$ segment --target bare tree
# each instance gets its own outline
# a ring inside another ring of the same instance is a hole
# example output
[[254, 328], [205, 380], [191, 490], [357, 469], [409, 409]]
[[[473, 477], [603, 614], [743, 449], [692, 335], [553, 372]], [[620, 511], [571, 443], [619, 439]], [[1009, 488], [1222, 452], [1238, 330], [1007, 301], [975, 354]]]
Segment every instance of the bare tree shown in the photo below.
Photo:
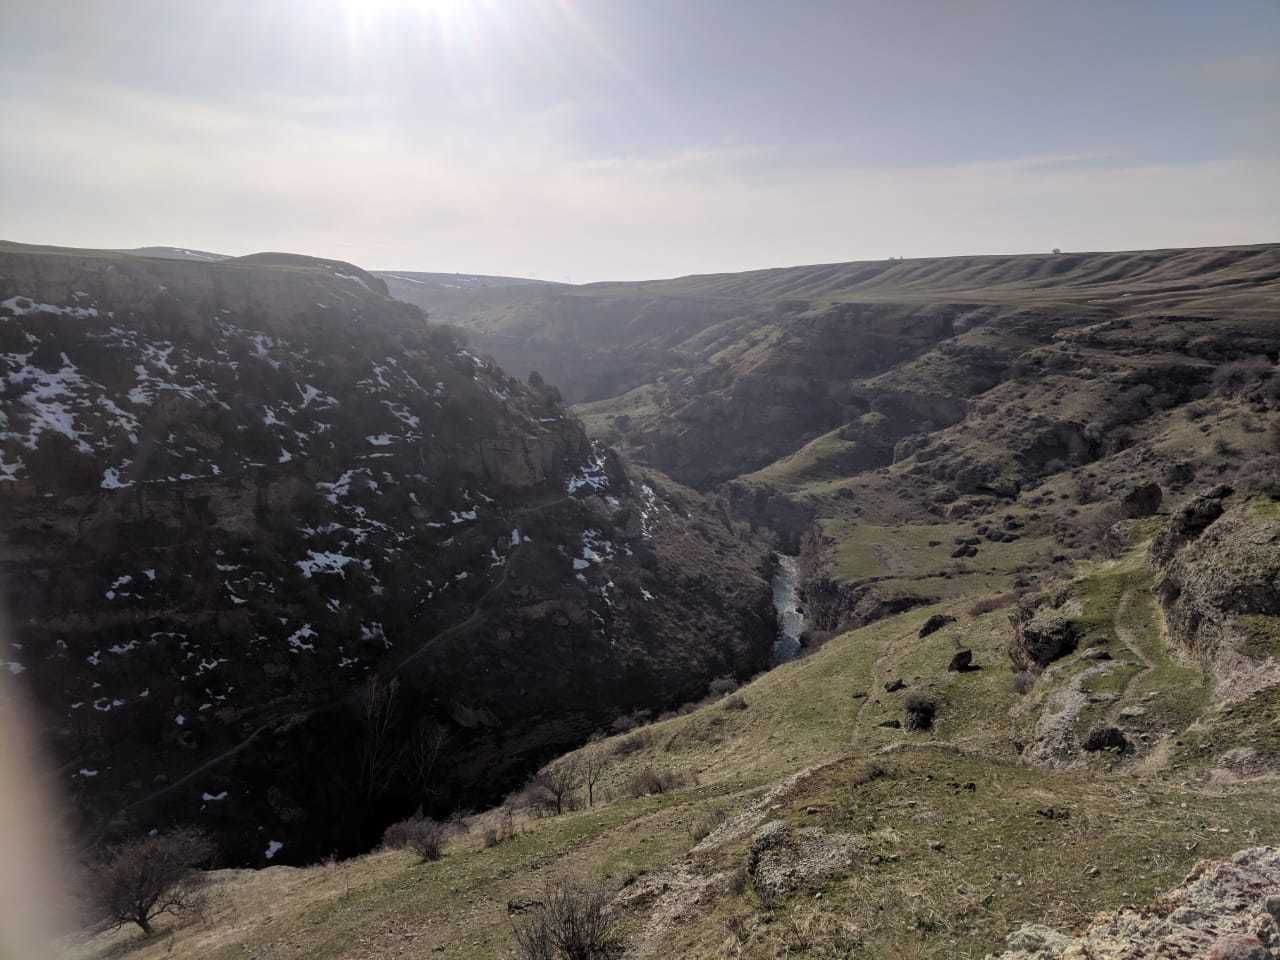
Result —
[[136, 839], [111, 848], [103, 859], [91, 867], [92, 895], [101, 914], [113, 927], [133, 922], [146, 934], [152, 933], [152, 921], [161, 914], [180, 915], [197, 911], [204, 901], [205, 876], [198, 868], [212, 857], [215, 848], [206, 834], [191, 828], [180, 828], [167, 832]]
[[405, 758], [409, 776], [411, 776], [424, 801], [434, 790], [432, 785], [435, 770], [447, 738], [447, 732], [444, 726], [429, 722], [418, 726], [415, 730], [407, 747]]
[[548, 809], [554, 808], [554, 812], [558, 815], [564, 812], [566, 808], [572, 809], [574, 792], [579, 788], [583, 779], [579, 761], [575, 758], [571, 757], [544, 768], [532, 777], [529, 784], [535, 797]]
[[382, 680], [375, 674], [370, 676], [361, 693], [361, 720], [363, 728], [361, 746], [360, 793], [365, 803], [386, 790], [395, 774], [403, 757], [402, 750], [393, 735], [394, 731], [399, 683], [398, 679]]
[[602, 778], [609, 764], [608, 756], [601, 750], [597, 749], [584, 754], [580, 766], [583, 784], [586, 785], [588, 806], [594, 806], [594, 789]]

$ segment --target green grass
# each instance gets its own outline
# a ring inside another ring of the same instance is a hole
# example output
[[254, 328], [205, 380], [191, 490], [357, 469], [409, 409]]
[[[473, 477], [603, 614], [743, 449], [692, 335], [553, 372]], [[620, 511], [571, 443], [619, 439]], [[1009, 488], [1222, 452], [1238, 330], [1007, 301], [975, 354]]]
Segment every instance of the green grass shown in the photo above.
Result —
[[832, 480], [847, 476], [868, 465], [866, 461], [871, 454], [861, 449], [856, 441], [840, 439], [839, 430], [833, 430], [807, 443], [794, 453], [742, 478], [746, 483], [758, 483], [790, 489], [802, 487], [815, 482]]
[[1235, 619], [1242, 634], [1242, 639], [1237, 645], [1238, 651], [1253, 658], [1280, 657], [1280, 616], [1263, 614], [1242, 615]]
[[831, 558], [827, 575], [846, 582], [876, 580], [875, 590], [881, 597], [910, 596], [944, 601], [1008, 591], [1020, 575], [1042, 569], [1052, 553], [1053, 541], [1047, 537], [1025, 537], [1011, 543], [981, 540], [976, 557], [951, 558], [957, 536], [972, 536], [973, 524], [957, 523], [893, 526], [863, 523], [844, 519], [820, 520], [821, 535], [831, 546], [826, 554]]
[[[812, 954], [877, 958], [979, 958], [1001, 948], [1008, 933], [1020, 923], [1034, 920], [1071, 930], [1099, 910], [1143, 903], [1178, 883], [1198, 858], [1228, 855], [1241, 847], [1280, 836], [1280, 807], [1267, 787], [1197, 796], [1192, 804], [1181, 789], [1158, 781], [1102, 778], [1090, 773], [1053, 774], [931, 747], [914, 747], [880, 760], [888, 775], [864, 783], [858, 759], [834, 766], [804, 784], [781, 813], [791, 823], [872, 837], [874, 849], [848, 877], [826, 885], [820, 902], [799, 892], [775, 908], [774, 922], [755, 932], [741, 956], [762, 959], [783, 954], [799, 918], [810, 918], [815, 910], [855, 927], [854, 952]], [[1051, 807], [1067, 817], [1053, 820], [1037, 812]]]
[[[613, 756], [597, 808], [525, 823], [515, 840], [486, 850], [475, 833], [454, 841], [442, 862], [418, 865], [408, 854], [382, 853], [332, 867], [232, 877], [228, 889], [242, 891], [236, 909], [219, 908], [212, 922], [140, 945], [127, 937], [95, 941], [75, 957], [157, 960], [169, 954], [230, 960], [248, 956], [305, 956], [311, 960], [370, 955], [478, 959], [506, 955], [511, 936], [506, 900], [536, 896], [545, 878], [567, 874], [604, 876], [617, 886], [687, 857], [697, 825], [715, 809], [732, 817], [790, 774], [812, 769], [766, 816], [865, 837], [869, 852], [849, 876], [823, 882], [820, 899], [799, 891], [766, 909], [753, 891], [721, 893], [665, 934], [659, 953], [672, 958], [722, 956], [730, 920], [742, 920], [738, 957], [764, 959], [779, 956], [976, 959], [998, 948], [1015, 925], [1032, 920], [1070, 929], [1100, 910], [1141, 903], [1177, 883], [1194, 861], [1280, 837], [1280, 805], [1267, 781], [1211, 790], [1193, 785], [1224, 750], [1246, 745], [1280, 759], [1280, 690], [1222, 710], [1210, 708], [1207, 679], [1166, 649], [1142, 545], [1120, 559], [1094, 565], [1067, 590], [1087, 644], [1102, 643], [1131, 665], [1088, 683], [1090, 692], [1116, 692], [1147, 711], [1125, 728], [1176, 741], [1162, 766], [1096, 756], [1080, 771], [1052, 771], [1024, 766], [1010, 742], [1011, 716], [1034, 703], [1010, 687], [1008, 609], [971, 617], [965, 612], [976, 595], [954, 597], [838, 636], [809, 656], [766, 673], [738, 691], [748, 708], [729, 711], [721, 701], [587, 747]], [[898, 531], [857, 525], [845, 528], [882, 568], [928, 562], [946, 524]], [[684, 772], [695, 785], [663, 796], [632, 799], [624, 786], [645, 765]], [[881, 721], [904, 718], [903, 700], [912, 689], [928, 693], [939, 705], [934, 729], [926, 734], [882, 727]], [[703, 874], [736, 871], [745, 862], [749, 840], [742, 836], [686, 861]], [[1092, 665], [1075, 654], [1044, 678], [1040, 695]], [[945, 666], [959, 647], [972, 649], [979, 671], [949, 674]], [[922, 639], [918, 627], [936, 611], [951, 614], [956, 621]], [[628, 935], [639, 934], [649, 915], [639, 907], [625, 915]], [[989, 546], [1005, 550], [1008, 571], [1022, 542]], [[1109, 702], [1079, 721], [1082, 729], [1112, 708]], [[887, 769], [882, 779], [864, 777], [868, 762]], [[1152, 663], [1150, 671], [1126, 648], [1126, 638]], [[640, 748], [622, 755], [617, 745], [638, 736]], [[907, 689], [887, 694], [884, 683], [900, 677]], [[1069, 815], [1053, 820], [1036, 812], [1051, 807]], [[267, 892], [243, 893], [252, 882]]]

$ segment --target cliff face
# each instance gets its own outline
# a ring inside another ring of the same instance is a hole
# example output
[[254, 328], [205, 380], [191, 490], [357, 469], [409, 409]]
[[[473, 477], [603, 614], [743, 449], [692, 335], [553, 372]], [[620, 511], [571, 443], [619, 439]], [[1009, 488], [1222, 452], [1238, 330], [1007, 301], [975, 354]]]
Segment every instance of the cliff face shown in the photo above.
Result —
[[383, 282], [351, 265], [276, 254], [204, 263], [10, 246], [0, 252], [0, 558], [17, 641], [4, 657], [9, 675], [31, 690], [84, 831], [95, 836], [193, 820], [217, 832], [230, 863], [298, 861], [368, 847], [386, 822], [423, 804], [436, 811], [490, 801], [530, 768], [623, 713], [698, 697], [714, 675], [750, 673], [766, 665], [773, 635], [764, 550], [692, 492], [632, 468], [589, 439], [552, 391], [523, 385], [408, 305], [387, 299]]
[[1280, 510], [1274, 500], [1236, 498], [1225, 484], [1193, 499], [1180, 509], [1153, 543], [1152, 556], [1160, 573], [1155, 587], [1172, 639], [1214, 675], [1219, 699], [1235, 701], [1280, 683], [1280, 528]]

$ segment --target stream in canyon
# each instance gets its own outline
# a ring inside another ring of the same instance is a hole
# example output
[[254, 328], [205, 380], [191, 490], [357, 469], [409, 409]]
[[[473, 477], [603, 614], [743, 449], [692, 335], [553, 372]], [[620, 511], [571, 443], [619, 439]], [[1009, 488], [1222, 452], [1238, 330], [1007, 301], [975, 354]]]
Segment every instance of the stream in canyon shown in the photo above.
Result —
[[773, 661], [774, 665], [790, 660], [796, 656], [801, 646], [800, 638], [805, 628], [805, 619], [800, 607], [798, 591], [799, 568], [798, 557], [781, 554], [776, 554], [777, 566], [772, 579], [773, 602], [779, 625], [779, 634], [773, 649]]

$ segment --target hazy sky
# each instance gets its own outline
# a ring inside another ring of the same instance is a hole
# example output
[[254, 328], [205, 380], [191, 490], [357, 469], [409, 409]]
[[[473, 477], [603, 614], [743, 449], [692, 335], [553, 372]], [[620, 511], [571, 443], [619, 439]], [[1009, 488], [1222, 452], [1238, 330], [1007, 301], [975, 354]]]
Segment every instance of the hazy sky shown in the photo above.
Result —
[[273, 249], [344, 258], [368, 267], [518, 274], [560, 279], [634, 278], [862, 258], [1280, 241], [1280, 0], [1218, 0], [767, 2], [752, 0], [170, 0], [0, 0], [0, 237], [33, 242], [88, 246], [184, 245], [234, 254]]

